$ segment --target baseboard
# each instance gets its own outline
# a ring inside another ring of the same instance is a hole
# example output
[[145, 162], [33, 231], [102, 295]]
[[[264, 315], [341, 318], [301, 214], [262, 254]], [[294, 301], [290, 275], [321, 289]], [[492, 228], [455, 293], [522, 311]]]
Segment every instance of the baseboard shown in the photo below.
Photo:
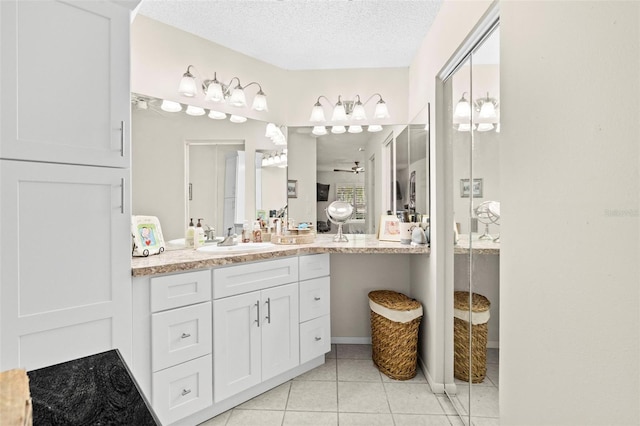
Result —
[[332, 337], [331, 339], [331, 343], [334, 344], [371, 344], [371, 338], [369, 337]]
[[418, 362], [433, 393], [441, 394], [445, 392], [445, 387], [443, 383], [436, 382], [431, 376], [427, 368], [425, 363], [423, 362], [422, 358], [418, 357]]
[[487, 348], [494, 348], [499, 349], [499, 341], [488, 341], [487, 344]]

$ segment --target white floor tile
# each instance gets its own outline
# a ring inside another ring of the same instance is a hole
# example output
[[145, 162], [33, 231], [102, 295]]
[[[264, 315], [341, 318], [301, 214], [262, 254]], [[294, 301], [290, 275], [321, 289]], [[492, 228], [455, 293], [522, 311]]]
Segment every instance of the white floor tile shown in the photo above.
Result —
[[499, 362], [499, 349], [495, 348], [490, 348], [488, 349], [487, 350], [487, 364], [498, 364]]
[[392, 414], [395, 422], [395, 426], [450, 426], [450, 422], [447, 416], [433, 415], [407, 414]]
[[[437, 394], [436, 396], [445, 414], [449, 415], [453, 415], [457, 414], [457, 413], [454, 408], [452, 403], [449, 399], [449, 397], [445, 394]], [[452, 398], [456, 398], [455, 395], [452, 395]]]
[[331, 359], [326, 359], [324, 364], [311, 370], [293, 379], [296, 381], [302, 380], [305, 381], [337, 381], [336, 362], [336, 358]]
[[372, 356], [371, 351], [371, 345], [347, 344], [338, 344], [337, 347], [337, 358], [342, 359], [371, 359]]
[[421, 384], [417, 383], [413, 384], [409, 383], [404, 384], [400, 383], [384, 383], [384, 385], [391, 410], [395, 414], [439, 414], [444, 415], [445, 413], [437, 399], [437, 397], [432, 393], [428, 384]]
[[389, 406], [382, 383], [364, 382], [338, 382], [338, 404], [339, 412], [366, 413], [389, 413]]
[[338, 380], [341, 381], [377, 382], [381, 382], [381, 373], [371, 360], [361, 359], [338, 359], [337, 364]]
[[394, 422], [393, 417], [389, 414], [356, 413], [339, 413], [339, 422], [340, 426], [394, 426]]
[[232, 410], [230, 410], [220, 414], [205, 422], [200, 424], [199, 426], [222, 426], [226, 425], [227, 422], [230, 416], [231, 416]]
[[499, 368], [498, 364], [487, 364], [487, 371], [486, 375], [489, 380], [497, 387], [499, 386]]
[[287, 405], [287, 410], [304, 411], [328, 411], [337, 412], [337, 386], [336, 382], [311, 381], [292, 381], [291, 388]]
[[274, 410], [285, 410], [290, 390], [291, 382], [287, 382], [262, 394], [257, 396], [250, 400], [237, 407], [243, 409]]
[[283, 426], [338, 426], [338, 413], [331, 412], [285, 411]]
[[227, 426], [281, 426], [284, 416], [284, 411], [260, 410], [248, 410], [234, 409], [227, 423]]
[[[472, 415], [483, 417], [492, 417], [497, 418], [499, 417], [498, 396], [498, 388], [491, 386], [476, 386], [474, 385], [471, 391], [471, 399]], [[463, 407], [466, 413], [468, 413], [469, 405], [469, 386], [458, 386], [458, 392], [457, 396]]]

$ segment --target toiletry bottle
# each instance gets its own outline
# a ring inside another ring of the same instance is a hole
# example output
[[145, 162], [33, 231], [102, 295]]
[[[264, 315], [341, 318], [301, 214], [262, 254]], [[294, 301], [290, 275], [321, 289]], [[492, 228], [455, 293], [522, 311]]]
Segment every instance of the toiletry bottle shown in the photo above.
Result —
[[186, 231], [185, 236], [185, 247], [188, 248], [194, 248], [194, 241], [195, 229], [193, 221], [193, 219], [191, 218]]
[[248, 243], [251, 241], [250, 238], [250, 233], [248, 221], [245, 220], [243, 223], [242, 238], [242, 242], [244, 243]]
[[204, 219], [200, 218], [199, 217], [196, 227], [196, 234], [194, 238], [195, 241], [197, 238], [197, 243], [198, 247], [203, 246], [204, 246], [206, 238], [205, 235], [204, 229], [201, 222]]
[[260, 228], [260, 224], [259, 220], [258, 220], [254, 222], [252, 235], [253, 237], [253, 242], [256, 243], [262, 242], [262, 233]]

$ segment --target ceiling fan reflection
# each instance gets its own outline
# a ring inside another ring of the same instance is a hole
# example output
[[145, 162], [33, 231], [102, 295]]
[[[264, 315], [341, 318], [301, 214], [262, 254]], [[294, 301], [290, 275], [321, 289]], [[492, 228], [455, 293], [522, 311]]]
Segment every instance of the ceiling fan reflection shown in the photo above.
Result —
[[347, 172], [351, 173], [358, 174], [365, 171], [364, 167], [359, 166], [359, 161], [355, 161], [355, 166], [351, 167], [351, 169], [333, 169], [334, 172]]

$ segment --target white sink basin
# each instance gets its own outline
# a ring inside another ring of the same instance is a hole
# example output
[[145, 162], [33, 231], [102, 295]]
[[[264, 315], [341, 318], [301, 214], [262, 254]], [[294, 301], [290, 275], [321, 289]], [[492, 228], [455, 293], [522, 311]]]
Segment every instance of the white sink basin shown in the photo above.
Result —
[[209, 253], [220, 254], [224, 254], [245, 253], [257, 251], [267, 249], [274, 247], [273, 243], [264, 242], [262, 243], [239, 243], [238, 245], [230, 246], [226, 246], [210, 245], [198, 248], [197, 251]]
[[[170, 240], [166, 242], [167, 248], [168, 249], [180, 249], [185, 248], [185, 238], [182, 238], [178, 239]], [[214, 241], [205, 242], [205, 246], [211, 245], [212, 244], [216, 244], [224, 239], [223, 237], [215, 237]]]

